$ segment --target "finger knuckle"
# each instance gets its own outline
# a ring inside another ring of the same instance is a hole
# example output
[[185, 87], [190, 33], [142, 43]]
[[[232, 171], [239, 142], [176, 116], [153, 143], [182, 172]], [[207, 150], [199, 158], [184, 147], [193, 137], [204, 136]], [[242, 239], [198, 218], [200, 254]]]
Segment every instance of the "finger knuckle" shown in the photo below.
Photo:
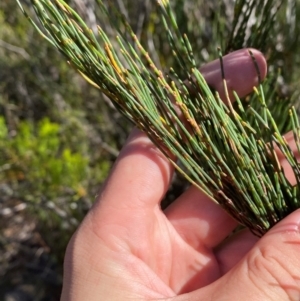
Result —
[[[250, 254], [247, 261], [247, 271], [249, 279], [255, 286], [264, 292], [264, 294], [270, 298], [270, 300], [300, 300], [300, 236], [297, 235], [296, 240], [298, 244], [293, 244], [289, 246], [280, 247], [281, 244], [278, 245], [273, 243], [267, 244], [263, 244], [254, 249]], [[295, 243], [295, 235], [285, 234], [284, 244], [287, 244], [292, 239]]]

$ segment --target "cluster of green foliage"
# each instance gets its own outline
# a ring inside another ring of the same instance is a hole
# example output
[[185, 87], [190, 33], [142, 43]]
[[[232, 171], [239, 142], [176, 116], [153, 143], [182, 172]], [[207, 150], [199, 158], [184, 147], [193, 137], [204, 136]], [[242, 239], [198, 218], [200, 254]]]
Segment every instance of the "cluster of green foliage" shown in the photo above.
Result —
[[[25, 201], [37, 211], [47, 209], [42, 205], [46, 202], [64, 198], [65, 205], [83, 198], [87, 208], [91, 204], [97, 192], [98, 186], [106, 176], [111, 163], [117, 154], [117, 150], [126, 137], [126, 123], [114, 109], [106, 105], [102, 97], [87, 84], [64, 62], [54, 49], [41, 38], [23, 16], [15, 4], [11, 1], [2, 1], [0, 5], [0, 69], [0, 113], [1, 123], [0, 158], [1, 182], [13, 187], [14, 197]], [[118, 124], [113, 124], [109, 121], [113, 117]]]
[[[24, 201], [33, 203], [31, 204], [43, 208], [43, 202], [51, 200], [61, 199], [65, 197], [69, 198], [69, 207], [72, 205], [71, 200], [76, 203], [86, 196], [86, 182], [89, 177], [89, 159], [84, 152], [80, 151], [75, 152], [70, 149], [70, 145], [62, 142], [62, 138], [66, 133], [62, 132], [59, 124], [51, 122], [46, 118], [38, 121], [36, 130], [29, 121], [23, 121], [19, 123], [15, 136], [9, 138], [8, 130], [3, 118], [0, 118], [0, 148], [4, 151], [4, 156], [1, 156], [0, 163], [2, 167], [2, 172], [0, 176], [0, 181], [7, 181], [21, 195], [15, 196]], [[73, 216], [70, 210], [65, 211], [67, 203], [60, 201], [59, 211], [62, 216]], [[41, 210], [37, 210], [46, 221], [49, 217], [49, 214]], [[99, 168], [106, 176], [107, 169], [104, 164]], [[78, 146], [83, 149], [83, 144]], [[102, 178], [98, 176], [100, 182]]]
[[[87, 83], [75, 72], [56, 50], [41, 37], [24, 17], [13, 0], [1, 0], [0, 5], [0, 204], [2, 209], [10, 206], [12, 201], [27, 203], [27, 212], [36, 222], [51, 251], [52, 260], [56, 261], [60, 267], [64, 249], [71, 233], [82, 218], [94, 200], [98, 190], [127, 135], [131, 126], [111, 105], [110, 101]], [[300, 45], [299, 41], [300, 23], [298, 19], [300, 12], [298, 0], [287, 1], [235, 0], [214, 1], [194, 0], [178, 0], [173, 2], [179, 28], [188, 35], [195, 53], [195, 59], [200, 65], [218, 57], [218, 46], [222, 47], [223, 53], [243, 47], [256, 47], [265, 53], [269, 64], [270, 78], [265, 89], [273, 97], [266, 97], [276, 102], [294, 102], [299, 93], [298, 81], [300, 77]], [[167, 41], [159, 15], [160, 13], [155, 1], [145, 0], [110, 1], [126, 16], [134, 31], [158, 67], [165, 71], [172, 65], [180, 76], [180, 68]], [[240, 3], [241, 7], [256, 7], [245, 22], [232, 23], [235, 14], [240, 14], [239, 9], [234, 10], [234, 3]], [[277, 17], [268, 21], [272, 28], [267, 35], [261, 35], [261, 39], [252, 39], [251, 32], [257, 32], [264, 29], [265, 20], [262, 15], [270, 19], [279, 6]], [[96, 7], [94, 11], [96, 21], [114, 41], [114, 32]], [[285, 103], [278, 112], [277, 120], [288, 111]], [[237, 28], [242, 35], [232, 38], [233, 26]], [[93, 19], [86, 15], [87, 22], [94, 28]], [[284, 133], [291, 124], [283, 124], [281, 129]], [[32, 12], [32, 8], [24, 2], [27, 11]], [[7, 276], [6, 283], [15, 281]], [[264, 4], [272, 2], [272, 7]], [[75, 5], [77, 1], [68, 1]], [[120, 23], [120, 30], [125, 31]], [[182, 190], [176, 188], [177, 193]], [[59, 267], [57, 273], [62, 272]], [[86, 2], [95, 3], [91, 0]]]

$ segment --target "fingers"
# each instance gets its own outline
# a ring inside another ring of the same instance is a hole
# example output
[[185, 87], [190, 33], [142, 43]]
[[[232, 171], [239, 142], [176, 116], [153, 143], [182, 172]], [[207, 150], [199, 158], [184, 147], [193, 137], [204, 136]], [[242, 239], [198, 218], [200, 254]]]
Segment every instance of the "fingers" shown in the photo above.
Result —
[[[262, 238], [239, 264], [217, 284], [220, 289], [226, 282], [226, 290], [232, 294], [228, 300], [282, 300], [300, 300], [300, 233], [299, 229], [300, 221], [300, 211], [298, 210], [286, 218], [272, 229]], [[221, 301], [221, 291], [218, 295]], [[217, 297], [212, 299], [219, 300]]]
[[136, 209], [152, 209], [159, 204], [167, 190], [173, 173], [173, 168], [169, 162], [147, 137], [146, 135], [138, 130], [134, 130], [131, 134], [121, 152], [104, 186], [99, 200], [94, 209], [95, 212], [98, 206], [108, 203], [110, 207], [120, 210]]
[[197, 250], [202, 249], [204, 244], [209, 249], [214, 247], [227, 237], [230, 232], [237, 226], [237, 222], [230, 216], [216, 203], [211, 200], [203, 193], [193, 186], [184, 193], [172, 204], [164, 212], [175, 229], [188, 244]]
[[217, 247], [214, 252], [219, 264], [220, 274], [223, 275], [230, 271], [252, 248], [258, 242], [259, 238], [253, 234], [248, 229], [244, 229], [230, 236], [229, 238], [222, 242], [222, 244]]
[[[276, 147], [276, 152], [280, 163], [284, 171], [286, 177], [291, 184], [294, 185], [296, 184], [296, 178], [292, 168], [290, 164], [283, 154], [278, 147], [277, 149]], [[298, 151], [297, 146], [295, 141], [293, 132], [290, 132], [284, 135], [284, 136], [291, 150], [295, 156], [297, 160], [298, 162], [300, 158], [300, 155]]]
[[[200, 247], [199, 242], [210, 248], [217, 245], [235, 228], [237, 224], [221, 207], [214, 203], [206, 196], [198, 190], [191, 188], [170, 206], [165, 212], [170, 221], [186, 242], [196, 249]], [[227, 55], [223, 58], [223, 64], [228, 88], [237, 92], [241, 98], [252, 91], [253, 87], [259, 83], [257, 71], [252, 57], [247, 49], [243, 49]], [[217, 90], [224, 100], [224, 90], [219, 59], [212, 62], [200, 69], [208, 84]], [[265, 78], [267, 68], [265, 59], [259, 51], [251, 49], [260, 71], [261, 79]]]
[[[231, 53], [223, 57], [224, 72], [229, 93], [231, 100], [233, 100], [232, 91], [235, 91], [241, 98], [252, 92], [253, 88], [259, 84], [259, 78], [253, 58], [254, 57], [259, 71], [261, 80], [263, 80], [267, 73], [267, 66], [265, 58], [258, 50], [252, 49], [243, 49]], [[208, 84], [216, 90], [217, 90], [223, 100], [226, 101], [222, 78], [222, 74], [219, 60], [215, 60], [201, 68], [200, 69]], [[253, 57], [250, 55], [249, 50], [253, 55]]]
[[[300, 232], [299, 228], [300, 222], [300, 210], [298, 210], [279, 223], [273, 228], [261, 239], [256, 244], [251, 250], [231, 271], [208, 286], [200, 289], [189, 294], [188, 300], [213, 300], [217, 301], [230, 300], [237, 300], [250, 301], [254, 300], [275, 301], [283, 301], [300, 300]], [[188, 299], [184, 295], [174, 299], [174, 301], [183, 301]]]

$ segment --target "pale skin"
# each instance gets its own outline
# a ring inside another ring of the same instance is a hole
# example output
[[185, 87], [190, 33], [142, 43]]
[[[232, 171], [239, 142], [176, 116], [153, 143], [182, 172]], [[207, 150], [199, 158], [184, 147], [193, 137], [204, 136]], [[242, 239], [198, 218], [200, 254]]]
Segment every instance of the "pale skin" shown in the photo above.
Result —
[[[174, 171], [168, 161], [143, 133], [134, 129], [122, 150], [96, 202], [70, 241], [65, 257], [63, 290], [61, 300], [66, 301], [162, 300], [166, 301], [227, 300], [300, 300], [300, 237], [299, 233], [300, 211], [296, 211], [281, 222], [260, 239], [251, 234], [248, 230], [241, 231], [227, 239], [225, 238], [239, 225], [227, 213], [196, 188], [191, 187], [163, 212], [160, 208], [160, 203], [168, 188]], [[241, 96], [247, 95], [258, 82], [256, 71], [247, 50], [240, 50], [225, 57], [224, 64], [229, 88], [235, 90]], [[209, 84], [217, 90], [224, 98], [218, 61], [209, 64], [201, 69]], [[266, 74], [266, 63], [262, 54], [253, 50], [263, 78]], [[290, 170], [286, 169], [286, 174], [291, 182], [294, 180]], [[291, 134], [287, 138], [294, 150], [295, 148]], [[279, 157], [283, 166], [287, 166], [284, 158]]]

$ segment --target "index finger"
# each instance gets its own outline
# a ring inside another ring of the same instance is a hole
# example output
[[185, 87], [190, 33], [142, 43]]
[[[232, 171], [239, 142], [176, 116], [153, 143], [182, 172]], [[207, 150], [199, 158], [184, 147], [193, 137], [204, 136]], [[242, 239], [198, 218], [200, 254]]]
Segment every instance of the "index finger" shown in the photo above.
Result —
[[[235, 100], [231, 91], [235, 91], [239, 97], [243, 97], [252, 92], [253, 88], [259, 84], [259, 80], [256, 67], [250, 54], [250, 51], [255, 59], [255, 60], [260, 73], [260, 78], [264, 79], [267, 73], [267, 65], [264, 57], [257, 49], [241, 49], [223, 57], [224, 71], [229, 95], [231, 100]], [[200, 68], [200, 70], [204, 76], [207, 83], [216, 90], [217, 90], [222, 100], [225, 100], [225, 96], [220, 65], [220, 60], [215, 60]]]

